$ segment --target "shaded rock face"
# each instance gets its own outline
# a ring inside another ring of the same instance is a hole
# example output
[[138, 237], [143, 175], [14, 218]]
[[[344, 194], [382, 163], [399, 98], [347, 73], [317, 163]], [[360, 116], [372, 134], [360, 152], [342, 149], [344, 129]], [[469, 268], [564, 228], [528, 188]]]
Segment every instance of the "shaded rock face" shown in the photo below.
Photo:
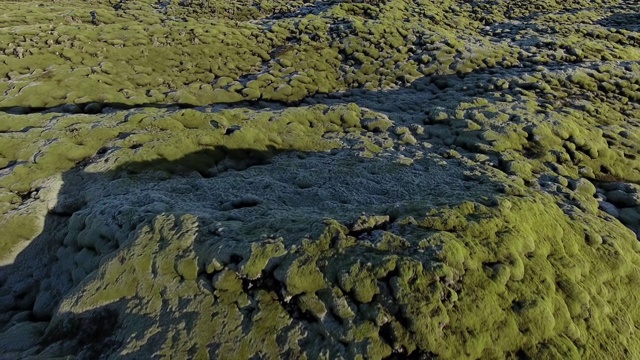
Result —
[[638, 5], [635, 1], [265, 1], [132, 1], [83, 3], [71, 0], [44, 8], [9, 2], [0, 23], [0, 221], [0, 358], [170, 358], [447, 359], [630, 358], [639, 353], [640, 215], [640, 100]]

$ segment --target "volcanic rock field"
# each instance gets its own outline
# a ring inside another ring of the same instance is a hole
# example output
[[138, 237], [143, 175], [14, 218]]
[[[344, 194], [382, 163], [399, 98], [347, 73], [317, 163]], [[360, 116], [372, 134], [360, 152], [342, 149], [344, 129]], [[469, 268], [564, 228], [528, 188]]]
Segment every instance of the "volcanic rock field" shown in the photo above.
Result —
[[638, 359], [640, 351], [640, 3], [627, 0], [72, 0], [0, 1], [0, 359]]

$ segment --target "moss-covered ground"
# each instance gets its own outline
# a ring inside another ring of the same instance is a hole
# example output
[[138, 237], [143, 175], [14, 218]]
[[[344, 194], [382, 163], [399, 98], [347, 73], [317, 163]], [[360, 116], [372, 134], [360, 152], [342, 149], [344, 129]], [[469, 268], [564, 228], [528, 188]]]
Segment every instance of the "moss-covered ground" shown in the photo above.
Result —
[[202, 0], [58, 0], [50, 2], [4, 0], [0, 7], [0, 358], [67, 358], [378, 359], [634, 359], [640, 352], [640, 31], [640, 4], [622, 0], [433, 1], [425, 0], [206, 1]]

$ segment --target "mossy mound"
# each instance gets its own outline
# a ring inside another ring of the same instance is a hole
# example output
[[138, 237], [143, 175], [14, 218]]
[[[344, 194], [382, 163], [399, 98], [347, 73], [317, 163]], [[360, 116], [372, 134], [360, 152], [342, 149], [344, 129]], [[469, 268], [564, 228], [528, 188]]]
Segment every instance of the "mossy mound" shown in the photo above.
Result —
[[640, 8], [636, 1], [433, 1], [429, 0], [241, 1], [94, 1], [60, 0], [46, 6], [35, 1], [5, 2], [0, 20], [0, 281], [0, 350], [8, 358], [167, 358], [448, 359], [576, 359], [631, 358], [640, 352], [638, 293], [640, 282], [640, 36], [637, 20]]
[[61, 1], [46, 9], [37, 2], [8, 3], [1, 23], [0, 40], [4, 46], [0, 51], [0, 91], [5, 92], [0, 107], [48, 108], [64, 104], [86, 104], [92, 102], [126, 105], [169, 103], [202, 105], [256, 100], [260, 99], [294, 103], [318, 93], [330, 93], [351, 88], [388, 89], [406, 85], [424, 76], [456, 74], [460, 75], [502, 67], [509, 68], [550, 64], [619, 60], [637, 61], [640, 55], [638, 33], [607, 24], [634, 18], [633, 4], [616, 5], [620, 1], [602, 1], [585, 8], [587, 2], [525, 1], [517, 3], [476, 1], [458, 5], [452, 1], [287, 1], [273, 0], [256, 2], [181, 0], [157, 3], [150, 1], [93, 2]]
[[[42, 323], [33, 323], [43, 336], [41, 341], [33, 340], [41, 357], [55, 357], [73, 354], [84, 356], [108, 353], [131, 359], [155, 351], [171, 356], [248, 358], [252, 356], [279, 357], [343, 357], [433, 356], [443, 358], [500, 358], [520, 356], [586, 358], [597, 357], [603, 347], [615, 357], [635, 352], [640, 345], [632, 334], [639, 315], [634, 305], [638, 300], [632, 285], [640, 281], [640, 246], [632, 232], [591, 214], [580, 214], [587, 222], [576, 222], [566, 217], [551, 196], [530, 194], [525, 197], [502, 196], [484, 204], [475, 201], [435, 208], [421, 216], [398, 217], [386, 215], [362, 217], [350, 224], [328, 219], [322, 231], [308, 238], [259, 237], [246, 232], [243, 239], [234, 240], [231, 222], [214, 223], [219, 217], [209, 215], [206, 206], [198, 206], [201, 216], [172, 211], [162, 192], [137, 190], [139, 199], [119, 200], [115, 188], [112, 195], [91, 202], [68, 219], [68, 234], [60, 240], [48, 235], [45, 243], [63, 242], [55, 257], [42, 266], [49, 275], [32, 277], [25, 281], [40, 285], [17, 294], [15, 278], [31, 270], [30, 266], [6, 277], [16, 295], [11, 313], [31, 302], [35, 313], [43, 320], [53, 316], [45, 331]], [[155, 185], [174, 194], [189, 181], [173, 181], [173, 185]], [[122, 186], [131, 181], [125, 178], [111, 181], [112, 186]], [[107, 327], [94, 329], [96, 321]], [[154, 198], [143, 206], [142, 198]]]

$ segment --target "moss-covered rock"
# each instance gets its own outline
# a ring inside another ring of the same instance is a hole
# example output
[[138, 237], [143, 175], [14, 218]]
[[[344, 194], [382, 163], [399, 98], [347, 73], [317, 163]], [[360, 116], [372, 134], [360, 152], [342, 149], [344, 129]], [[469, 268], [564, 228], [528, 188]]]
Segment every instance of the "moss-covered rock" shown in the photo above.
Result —
[[640, 196], [639, 65], [638, 4], [631, 1], [352, 1], [167, 1], [84, 2], [65, 0], [44, 6], [32, 1], [4, 4], [0, 25], [0, 281], [0, 347], [7, 358], [117, 357], [122, 358], [402, 358], [629, 358], [640, 351], [636, 328], [640, 320], [636, 287], [640, 280]]

